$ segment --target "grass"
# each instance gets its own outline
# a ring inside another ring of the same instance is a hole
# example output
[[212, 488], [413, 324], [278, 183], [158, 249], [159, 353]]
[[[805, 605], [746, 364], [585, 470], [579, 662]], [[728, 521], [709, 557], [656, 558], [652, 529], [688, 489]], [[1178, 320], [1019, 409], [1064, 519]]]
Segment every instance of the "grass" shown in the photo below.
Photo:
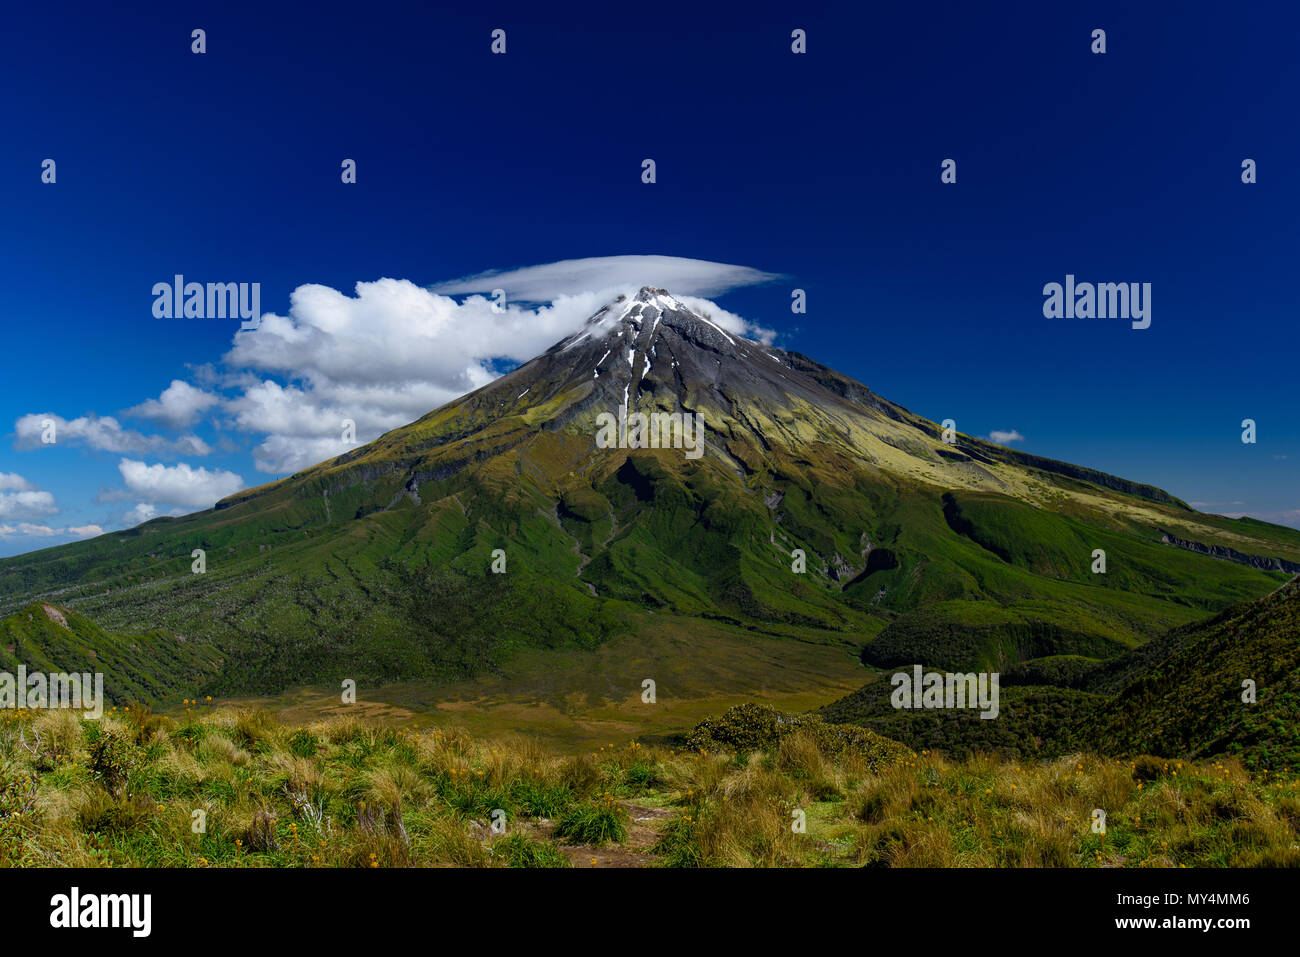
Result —
[[[649, 616], [632, 636], [616, 638], [589, 652], [565, 649], [520, 651], [498, 672], [451, 683], [409, 682], [360, 688], [357, 706], [342, 707], [337, 686], [300, 688], [268, 699], [235, 699], [235, 703], [271, 708], [285, 721], [306, 724], [358, 709], [393, 724], [462, 728], [483, 739], [519, 732], [543, 740], [556, 753], [582, 753], [635, 737], [644, 740], [692, 726], [704, 718], [752, 698], [760, 689], [764, 699], [788, 711], [804, 711], [825, 705], [855, 691], [863, 681], [864, 671], [843, 636], [807, 633], [795, 640], [758, 635], [726, 624], [661, 614]], [[643, 679], [655, 680], [658, 698], [652, 705], [643, 701]]]
[[[1292, 771], [1250, 773], [1233, 758], [1181, 763], [1150, 756], [1120, 761], [1082, 754], [1034, 764], [976, 755], [960, 761], [904, 749], [870, 752], [846, 745], [816, 720], [742, 745], [675, 749], [627, 743], [577, 755], [557, 755], [530, 738], [476, 740], [462, 730], [394, 728], [346, 717], [295, 727], [256, 710], [196, 705], [173, 721], [139, 708], [113, 711], [95, 723], [66, 712], [0, 712], [0, 866], [350, 867], [467, 866], [479, 867], [658, 866], [1214, 867], [1300, 865], [1300, 781]], [[1105, 833], [1093, 829], [1095, 809], [1106, 812]], [[808, 826], [803, 834], [791, 826], [801, 813]]]
[[569, 806], [561, 815], [554, 833], [556, 837], [574, 844], [585, 844], [599, 847], [609, 843], [621, 843], [627, 839], [627, 811], [618, 805], [610, 792], [604, 792], [591, 800]]

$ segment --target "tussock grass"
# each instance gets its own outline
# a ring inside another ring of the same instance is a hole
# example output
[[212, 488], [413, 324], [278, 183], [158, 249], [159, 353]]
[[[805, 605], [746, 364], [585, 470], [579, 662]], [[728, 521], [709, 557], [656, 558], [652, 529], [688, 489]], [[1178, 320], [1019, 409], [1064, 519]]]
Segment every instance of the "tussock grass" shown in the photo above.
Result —
[[[559, 867], [617, 852], [649, 866], [786, 866], [1059, 867], [1300, 866], [1300, 775], [1276, 771], [1253, 774], [1234, 758], [1184, 762], [1149, 756], [1120, 761], [1079, 753], [1047, 762], [1017, 762], [976, 755], [958, 761], [925, 751], [916, 754], [880, 738], [846, 741], [821, 722], [783, 724], [768, 740], [731, 736], [743, 745], [672, 749], [629, 744], [563, 758], [530, 739], [476, 740], [460, 730], [416, 731], [345, 718], [292, 728], [258, 712], [206, 707], [174, 720], [138, 708], [111, 712], [95, 723], [64, 713], [0, 712], [0, 866]], [[1105, 832], [1094, 828], [1094, 811], [1105, 812]]]

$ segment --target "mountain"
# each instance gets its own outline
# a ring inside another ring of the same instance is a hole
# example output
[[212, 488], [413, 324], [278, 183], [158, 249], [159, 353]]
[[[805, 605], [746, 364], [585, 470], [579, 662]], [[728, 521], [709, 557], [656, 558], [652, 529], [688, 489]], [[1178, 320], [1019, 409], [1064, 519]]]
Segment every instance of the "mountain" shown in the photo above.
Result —
[[[505, 376], [363, 446], [285, 479], [238, 493], [206, 511], [0, 561], [0, 614], [40, 599], [75, 609], [113, 632], [157, 629], [220, 649], [224, 665], [201, 691], [248, 694], [343, 678], [447, 680], [503, 670], [522, 649], [592, 648], [616, 636], [636, 635], [655, 612], [862, 650], [872, 665], [919, 659], [936, 667], [1008, 666], [1063, 655], [1110, 659], [1168, 631], [1276, 589], [1300, 564], [1300, 532], [1255, 521], [1200, 514], [1159, 488], [995, 445], [961, 433], [948, 443], [941, 428], [805, 356], [742, 339], [661, 289], [646, 288], [605, 305], [579, 331]], [[699, 457], [682, 448], [601, 448], [596, 439], [625, 402], [636, 413], [701, 417], [705, 436]], [[191, 574], [191, 551], [206, 551], [206, 573]], [[1092, 573], [1096, 548], [1106, 551], [1106, 573]], [[796, 548], [806, 555], [806, 572], [794, 572]]]

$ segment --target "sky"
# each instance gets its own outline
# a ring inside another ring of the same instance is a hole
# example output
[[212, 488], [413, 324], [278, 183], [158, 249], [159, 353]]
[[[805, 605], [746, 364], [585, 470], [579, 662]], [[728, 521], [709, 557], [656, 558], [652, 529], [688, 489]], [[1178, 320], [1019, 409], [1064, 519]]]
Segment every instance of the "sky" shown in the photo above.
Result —
[[[15, 7], [0, 38], [1, 191], [0, 276], [6, 359], [0, 409], [0, 555], [20, 553], [199, 508], [343, 451], [342, 419], [366, 442], [487, 381], [570, 333], [612, 290], [649, 283], [713, 301], [730, 328], [820, 360], [923, 416], [1026, 450], [1157, 485], [1205, 510], [1300, 526], [1300, 425], [1295, 414], [1297, 281], [1297, 11], [1180, 4], [657, 4], [497, 4], [457, 13], [414, 4], [312, 5], [299, 11], [242, 3]], [[1151, 323], [1044, 316], [1045, 284], [1076, 282], [1150, 283]], [[260, 327], [243, 331], [237, 318], [159, 318], [154, 286], [184, 281], [259, 284]], [[483, 297], [496, 287], [508, 294], [500, 314]], [[806, 291], [807, 313], [791, 312], [792, 289]], [[792, 52], [793, 30], [806, 31], [806, 53]], [[1243, 160], [1255, 160], [1256, 183], [1242, 182]], [[1243, 419], [1255, 420], [1255, 443], [1242, 442]], [[205, 53], [192, 52], [192, 30], [204, 29]], [[505, 54], [491, 52], [495, 29], [505, 30]], [[956, 161], [956, 182], [941, 181], [946, 159]], [[643, 182], [643, 160], [655, 160], [655, 182]]]

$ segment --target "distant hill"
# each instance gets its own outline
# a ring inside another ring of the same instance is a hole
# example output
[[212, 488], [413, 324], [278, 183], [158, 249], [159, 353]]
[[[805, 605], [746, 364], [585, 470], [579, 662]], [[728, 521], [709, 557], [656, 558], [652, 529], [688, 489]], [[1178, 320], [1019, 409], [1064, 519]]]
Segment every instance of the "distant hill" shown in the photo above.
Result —
[[16, 675], [20, 664], [30, 673], [101, 673], [104, 677], [104, 695], [108, 704], [122, 705], [134, 701], [149, 705], [195, 696], [198, 689], [209, 684], [221, 666], [221, 653], [206, 641], [189, 639], [157, 629], [141, 633], [125, 634], [105, 631], [89, 618], [73, 610], [46, 603], [34, 603], [0, 620], [0, 671]]

